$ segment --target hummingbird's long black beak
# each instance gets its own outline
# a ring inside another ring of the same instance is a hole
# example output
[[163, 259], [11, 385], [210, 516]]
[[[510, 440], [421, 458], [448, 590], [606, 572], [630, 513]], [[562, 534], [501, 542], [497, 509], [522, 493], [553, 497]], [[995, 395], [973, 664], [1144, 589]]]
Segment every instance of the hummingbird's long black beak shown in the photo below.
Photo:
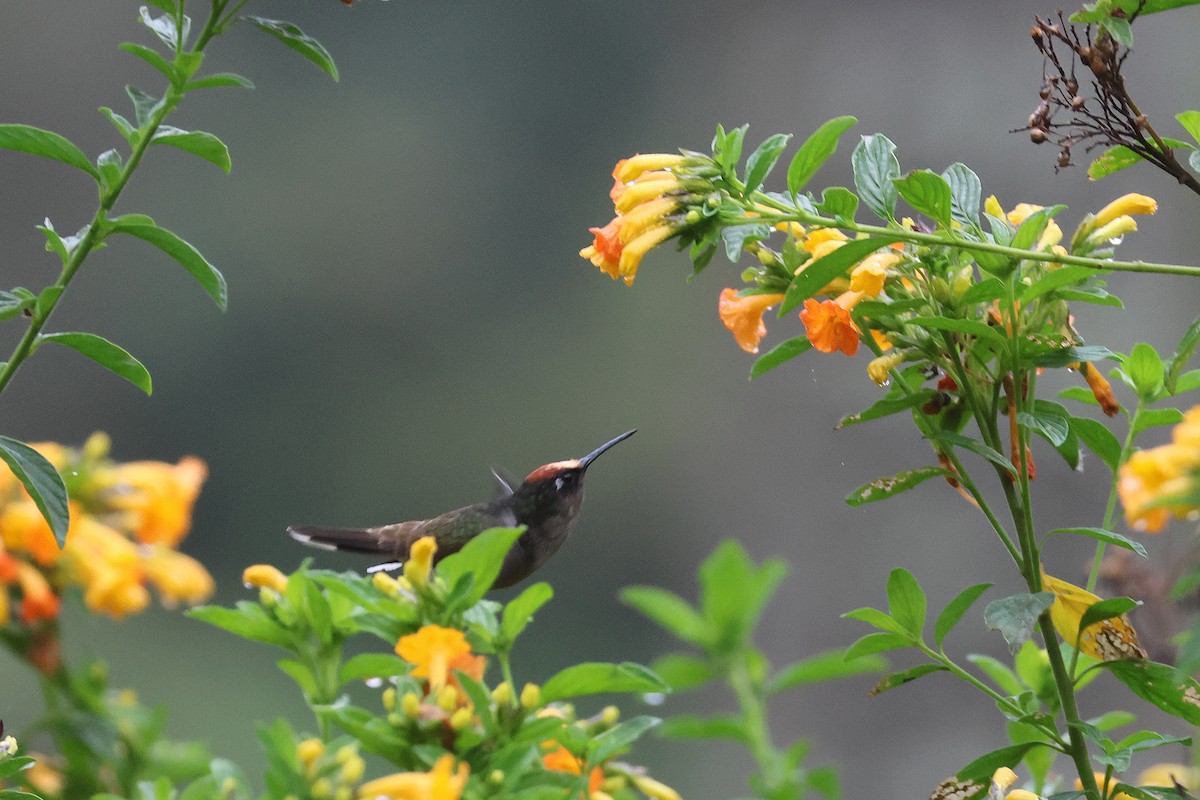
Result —
[[636, 433], [636, 429], [621, 434], [606, 442], [579, 460], [580, 468], [585, 470], [593, 461], [603, 453], [615, 445]]

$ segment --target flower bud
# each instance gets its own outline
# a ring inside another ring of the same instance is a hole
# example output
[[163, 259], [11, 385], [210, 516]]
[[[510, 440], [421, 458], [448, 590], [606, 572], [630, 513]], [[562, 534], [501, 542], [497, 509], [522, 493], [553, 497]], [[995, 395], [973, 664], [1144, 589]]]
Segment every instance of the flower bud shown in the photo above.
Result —
[[513, 698], [512, 686], [506, 682], [502, 682], [493, 689], [491, 696], [498, 706], [508, 706], [512, 704]]
[[609, 705], [604, 708], [601, 713], [601, 720], [606, 726], [610, 727], [616, 724], [620, 716], [620, 711], [615, 705]]
[[437, 699], [437, 706], [447, 713], [453, 713], [458, 706], [458, 693], [454, 686], [446, 685], [438, 692]]
[[502, 786], [506, 778], [506, 775], [504, 771], [499, 769], [493, 769], [489, 774], [487, 780], [488, 783], [493, 786]]
[[296, 754], [299, 761], [306, 766], [310, 765], [325, 753], [325, 747], [322, 741], [316, 738], [308, 738], [298, 743], [296, 747]]
[[399, 596], [401, 592], [401, 588], [396, 579], [382, 571], [374, 573], [371, 581], [373, 586], [383, 594], [389, 597], [395, 597]]
[[395, 710], [396, 704], [396, 691], [395, 687], [388, 687], [382, 694], [382, 704], [386, 711], [391, 712]]
[[463, 707], [454, 712], [450, 718], [449, 723], [452, 730], [456, 731], [460, 731], [466, 728], [471, 724], [473, 717], [471, 710], [465, 707]]
[[401, 708], [404, 714], [410, 718], [416, 718], [420, 713], [421, 699], [415, 692], [406, 692], [402, 698], [401, 703]]
[[327, 778], [322, 777], [312, 783], [311, 788], [311, 796], [317, 800], [323, 800], [332, 796], [333, 792], [333, 786], [331, 781]]
[[242, 580], [244, 585], [251, 587], [268, 588], [280, 593], [286, 592], [287, 582], [287, 577], [274, 566], [266, 564], [256, 564], [248, 567], [243, 571]]
[[670, 787], [648, 776], [642, 775], [633, 775], [631, 779], [636, 788], [652, 800], [681, 800], [681, 797], [677, 791]]
[[350, 785], [355, 784], [362, 779], [365, 769], [365, 760], [356, 754], [353, 757], [342, 764], [339, 776], [340, 783]]
[[531, 683], [527, 683], [522, 690], [520, 697], [521, 706], [527, 709], [532, 709], [541, 705], [541, 692], [539, 687], [535, 684]]
[[428, 536], [420, 538], [410, 548], [409, 557], [404, 566], [404, 576], [415, 587], [423, 587], [428, 581], [434, 557], [438, 549], [436, 541], [433, 537]]

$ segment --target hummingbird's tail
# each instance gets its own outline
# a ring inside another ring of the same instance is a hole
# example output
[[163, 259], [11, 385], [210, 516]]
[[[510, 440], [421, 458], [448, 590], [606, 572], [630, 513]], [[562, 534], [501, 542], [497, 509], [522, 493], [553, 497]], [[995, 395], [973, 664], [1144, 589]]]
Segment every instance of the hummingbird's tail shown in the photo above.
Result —
[[294, 539], [304, 544], [325, 550], [366, 553], [379, 553], [384, 550], [377, 531], [372, 529], [337, 528], [318, 526], [297, 525], [287, 527], [287, 533]]

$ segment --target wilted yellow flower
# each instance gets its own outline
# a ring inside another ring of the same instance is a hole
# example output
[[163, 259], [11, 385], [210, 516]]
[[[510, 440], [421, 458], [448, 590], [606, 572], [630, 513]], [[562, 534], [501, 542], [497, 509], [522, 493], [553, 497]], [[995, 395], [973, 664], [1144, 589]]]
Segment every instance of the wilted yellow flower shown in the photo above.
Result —
[[437, 551], [437, 541], [431, 536], [426, 536], [419, 539], [410, 547], [409, 556], [404, 565], [404, 575], [414, 587], [424, 586], [427, 582], [432, 568], [433, 558]]
[[244, 569], [242, 576], [242, 583], [248, 587], [268, 588], [281, 594], [286, 591], [288, 578], [281, 571], [272, 565], [266, 564], [255, 564]]
[[469, 767], [464, 761], [455, 769], [453, 756], [448, 754], [440, 757], [430, 772], [411, 772], [397, 773], [368, 782], [359, 787], [358, 796], [363, 800], [459, 800], [469, 775]]
[[882, 387], [886, 385], [890, 379], [890, 371], [901, 364], [904, 360], [904, 355], [900, 353], [890, 353], [873, 359], [867, 366], [868, 375], [873, 382]]
[[1099, 597], [1079, 587], [1042, 572], [1042, 580], [1045, 590], [1052, 592], [1056, 598], [1049, 609], [1052, 623], [1063, 640], [1091, 657], [1101, 661], [1125, 659], [1145, 659], [1147, 655], [1140, 645], [1136, 634], [1125, 615], [1114, 617], [1091, 624], [1080, 633], [1079, 626], [1084, 615], [1090, 607], [1101, 601]]

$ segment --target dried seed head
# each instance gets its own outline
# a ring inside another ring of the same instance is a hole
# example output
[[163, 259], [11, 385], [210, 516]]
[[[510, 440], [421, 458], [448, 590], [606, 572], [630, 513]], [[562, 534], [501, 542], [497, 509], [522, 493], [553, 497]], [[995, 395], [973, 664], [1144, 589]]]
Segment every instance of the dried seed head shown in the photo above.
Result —
[[1044, 143], [1048, 138], [1048, 132], [1042, 128], [1035, 127], [1030, 129], [1030, 138], [1033, 143], [1038, 144]]
[[1085, 104], [1085, 98], [1079, 95], [1076, 95], [1071, 98], [1070, 106], [1072, 110], [1077, 111], [1081, 110]]

